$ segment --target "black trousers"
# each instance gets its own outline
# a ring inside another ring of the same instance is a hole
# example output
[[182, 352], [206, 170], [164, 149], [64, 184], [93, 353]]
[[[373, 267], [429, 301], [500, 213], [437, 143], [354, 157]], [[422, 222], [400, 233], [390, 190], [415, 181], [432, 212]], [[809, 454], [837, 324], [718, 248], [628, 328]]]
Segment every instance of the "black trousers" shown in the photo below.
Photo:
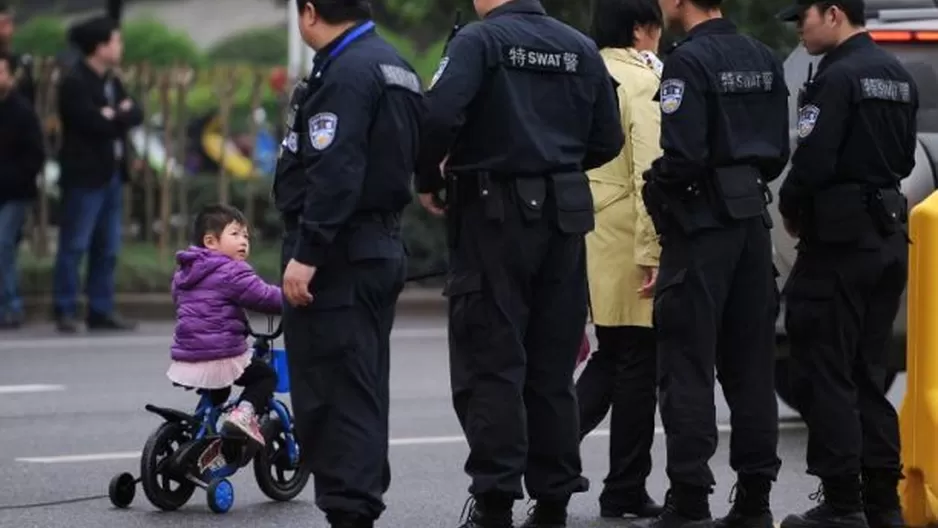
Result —
[[801, 249], [784, 290], [786, 301], [786, 328], [791, 347], [795, 395], [809, 430], [807, 452], [808, 473], [823, 478], [859, 475], [862, 470], [878, 470], [897, 474], [900, 467], [900, 445], [896, 410], [886, 398], [887, 350], [892, 337], [892, 329], [907, 278], [907, 241], [901, 233], [884, 242], [881, 248], [872, 250], [810, 246]]
[[656, 345], [654, 328], [631, 326], [611, 327], [595, 326], [598, 348], [591, 357], [576, 383], [580, 417], [580, 435], [581, 439], [597, 427], [611, 409], [609, 453], [609, 469], [599, 501], [606, 507], [629, 506], [622, 501], [642, 499], [645, 491], [646, 480], [652, 469], [651, 449], [653, 445], [657, 396], [656, 378]]
[[654, 321], [658, 342], [660, 410], [667, 440], [667, 472], [672, 484], [697, 488], [709, 488], [716, 484], [708, 462], [716, 450], [718, 436], [715, 420], [714, 389], [714, 366], [731, 412], [730, 465], [739, 474], [775, 478], [781, 463], [777, 455], [778, 431], [778, 409], [774, 390], [776, 287], [772, 262], [770, 233], [760, 217], [739, 222], [730, 227], [702, 231], [690, 237], [670, 232], [663, 242], [654, 308]]
[[[361, 516], [367, 519], [377, 519], [385, 508], [383, 497], [389, 487], [391, 478], [388, 460], [389, 422], [389, 366], [390, 334], [393, 324], [397, 299], [404, 285], [406, 261], [404, 257], [366, 260], [325, 266], [317, 270], [311, 288], [314, 299], [309, 306], [298, 309], [286, 304], [283, 315], [284, 337], [290, 373], [291, 395], [302, 459], [313, 474], [317, 506], [334, 522], [344, 516]], [[292, 254], [295, 235], [288, 234], [284, 240], [285, 260]]]
[[[262, 415], [268, 411], [269, 404], [277, 384], [277, 374], [267, 363], [255, 359], [248, 366], [234, 384], [245, 388], [240, 395], [239, 401], [246, 401], [252, 404], [257, 415]], [[231, 393], [231, 387], [206, 391], [212, 403], [217, 406], [226, 402]]]
[[453, 406], [471, 449], [464, 469], [473, 481], [468, 491], [474, 495], [523, 499], [522, 478], [530, 496], [538, 500], [563, 500], [588, 488], [588, 481], [581, 476], [578, 415], [573, 375], [586, 317], [587, 295], [584, 234], [565, 234], [557, 230], [548, 209], [539, 219], [524, 219], [518, 197], [502, 182], [499, 188], [505, 207], [499, 207], [500, 220], [492, 219], [485, 202], [479, 199], [460, 208], [458, 245], [451, 251], [449, 278], [445, 293], [449, 299], [449, 342]]

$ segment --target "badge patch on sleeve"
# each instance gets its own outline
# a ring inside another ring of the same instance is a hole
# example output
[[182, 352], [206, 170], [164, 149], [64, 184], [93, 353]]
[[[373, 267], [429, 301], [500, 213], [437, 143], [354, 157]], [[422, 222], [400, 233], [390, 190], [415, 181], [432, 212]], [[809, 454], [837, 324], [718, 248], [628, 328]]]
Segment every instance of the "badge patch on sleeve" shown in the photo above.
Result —
[[298, 153], [298, 137], [296, 132], [291, 131], [284, 138], [281, 144], [282, 149], [289, 150], [291, 153], [296, 154]]
[[323, 150], [331, 145], [335, 137], [338, 119], [334, 113], [324, 112], [315, 115], [309, 119], [308, 123], [310, 142], [312, 147], [317, 150]]
[[800, 108], [798, 116], [798, 136], [802, 139], [811, 134], [816, 124], [821, 109], [814, 105], [810, 104]]
[[442, 59], [436, 71], [432, 77], [431, 82], [428, 88], [433, 88], [443, 74], [447, 67], [450, 61], [450, 57], [446, 56], [442, 58]]
[[680, 108], [685, 90], [685, 82], [680, 79], [667, 79], [661, 83], [660, 90], [660, 104], [662, 112], [666, 114], [673, 114]]

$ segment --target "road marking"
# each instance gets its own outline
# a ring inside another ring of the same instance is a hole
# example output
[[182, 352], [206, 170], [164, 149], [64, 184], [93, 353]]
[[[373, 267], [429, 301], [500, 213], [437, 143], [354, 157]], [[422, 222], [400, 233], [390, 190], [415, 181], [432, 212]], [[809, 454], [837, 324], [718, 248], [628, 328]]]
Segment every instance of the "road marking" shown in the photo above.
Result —
[[[171, 335], [164, 336], [135, 336], [131, 337], [123, 336], [92, 336], [4, 340], [0, 345], [0, 352], [8, 351], [12, 352], [21, 351], [76, 349], [99, 349], [151, 347], [169, 347], [171, 343]], [[433, 327], [431, 328], [404, 328], [392, 330], [391, 339], [442, 339], [448, 336], [446, 327]], [[282, 338], [276, 343], [282, 347]]]
[[[40, 457], [26, 457], [16, 458], [16, 462], [42, 464], [77, 463], [84, 462], [107, 461], [134, 459], [139, 458], [141, 454], [138, 450], [129, 452], [117, 452], [81, 455], [71, 455]], [[394, 446], [438, 445], [447, 444], [465, 444], [464, 436], [428, 436], [424, 437], [399, 438], [390, 440], [389, 445]], [[805, 424], [801, 422], [779, 422], [779, 430], [805, 430]], [[608, 429], [599, 429], [591, 433], [588, 437], [608, 437], [610, 433]], [[732, 428], [727, 424], [721, 424], [717, 426], [720, 433], [727, 433]], [[656, 427], [655, 434], [660, 436], [664, 434], [663, 427]]]
[[38, 393], [39, 392], [49, 392], [64, 391], [66, 387], [62, 385], [36, 384], [30, 384], [26, 385], [0, 385], [0, 394]]

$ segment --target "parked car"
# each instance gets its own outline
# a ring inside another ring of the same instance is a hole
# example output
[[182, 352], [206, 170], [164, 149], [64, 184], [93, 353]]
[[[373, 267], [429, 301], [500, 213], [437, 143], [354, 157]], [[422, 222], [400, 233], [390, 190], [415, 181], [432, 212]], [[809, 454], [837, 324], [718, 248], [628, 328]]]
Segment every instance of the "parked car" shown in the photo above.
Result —
[[[902, 190], [912, 207], [922, 201], [938, 188], [938, 0], [867, 0], [867, 27], [873, 39], [886, 49], [894, 53], [910, 72], [917, 84], [920, 100], [918, 119], [918, 144], [916, 150], [916, 165], [911, 175], [902, 182]], [[792, 148], [796, 148], [796, 97], [807, 78], [809, 63], [815, 71], [821, 57], [811, 57], [800, 44], [789, 56], [784, 64], [786, 81], [790, 91], [790, 109]], [[777, 198], [770, 207], [775, 226], [772, 231], [774, 260], [780, 275], [778, 281], [779, 289], [783, 286], [795, 260], [795, 240], [786, 233], [777, 209]], [[779, 347], [776, 374], [776, 391], [781, 400], [795, 410], [787, 365], [789, 356], [784, 326], [784, 298], [777, 325]], [[889, 365], [892, 370], [887, 387], [892, 385], [897, 373], [905, 371], [906, 305], [904, 292], [900, 312], [894, 324], [894, 339], [889, 354]], [[771, 189], [776, 197], [788, 170], [772, 184]]]

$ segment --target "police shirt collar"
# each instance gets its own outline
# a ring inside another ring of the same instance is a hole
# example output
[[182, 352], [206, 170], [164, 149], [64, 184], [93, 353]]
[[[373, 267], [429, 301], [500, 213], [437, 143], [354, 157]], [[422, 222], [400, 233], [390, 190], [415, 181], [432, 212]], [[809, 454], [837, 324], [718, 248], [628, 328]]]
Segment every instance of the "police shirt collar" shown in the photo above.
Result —
[[490, 18], [511, 13], [516, 14], [521, 13], [546, 15], [546, 11], [539, 0], [512, 0], [488, 12], [484, 18]]
[[818, 72], [825, 66], [833, 62], [855, 50], [861, 49], [875, 44], [868, 33], [864, 31], [848, 38], [837, 47], [826, 54], [818, 66]]
[[325, 46], [316, 52], [313, 62], [314, 65], [318, 65], [328, 57], [331, 51], [343, 41], [343, 39], [358, 28], [370, 21], [366, 19], [358, 22], [340, 34]]
[[698, 24], [691, 29], [684, 40], [689, 40], [693, 38], [706, 35], [727, 34], [737, 33], [738, 29], [734, 23], [728, 19], [721, 17], [707, 20]]

